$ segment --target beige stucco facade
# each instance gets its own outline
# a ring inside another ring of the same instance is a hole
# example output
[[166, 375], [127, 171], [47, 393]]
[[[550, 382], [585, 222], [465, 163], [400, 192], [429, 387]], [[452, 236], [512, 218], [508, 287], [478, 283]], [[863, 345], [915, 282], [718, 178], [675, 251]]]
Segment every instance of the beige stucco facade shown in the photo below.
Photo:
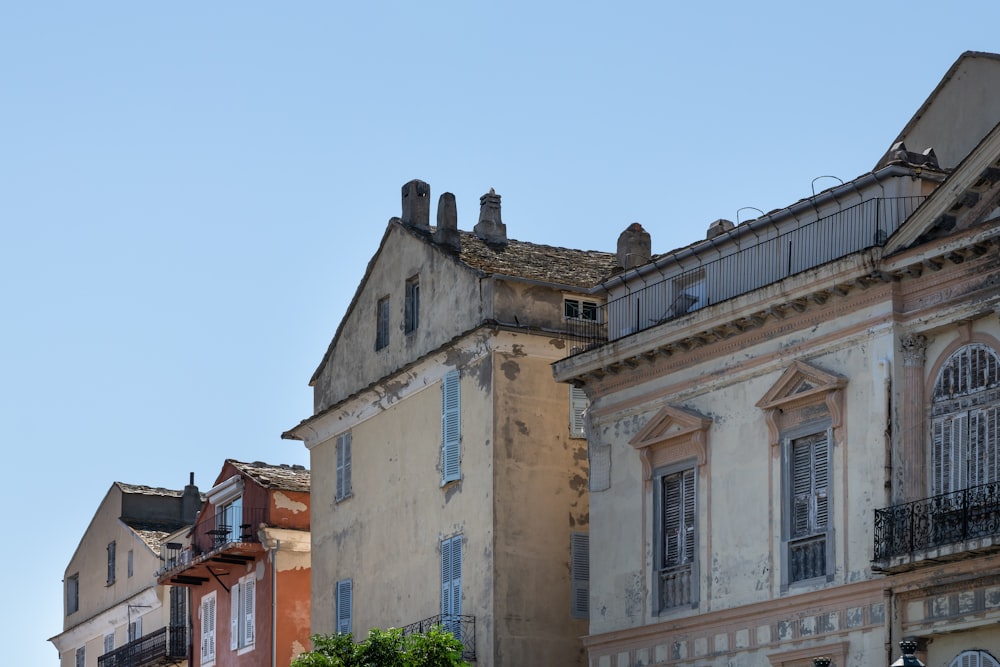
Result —
[[[160, 550], [169, 533], [161, 528], [182, 526], [185, 515], [192, 520], [200, 501], [196, 487], [188, 486], [191, 508], [185, 512], [185, 498], [183, 492], [115, 483], [104, 497], [67, 566], [63, 579], [64, 629], [50, 640], [59, 652], [60, 666], [77, 667], [80, 653], [86, 667], [96, 667], [99, 657], [129, 644], [129, 625], [133, 626], [133, 639], [140, 639], [158, 632], [166, 632], [171, 624], [171, 606], [179, 603], [185, 616], [183, 632], [187, 632], [186, 595], [182, 590], [171, 592], [174, 587], [157, 585], [156, 574], [161, 567]], [[178, 639], [186, 646], [186, 634]]]
[[[932, 667], [945, 667], [966, 650], [1000, 657], [1000, 573], [995, 534], [882, 557], [874, 551], [888, 546], [893, 532], [910, 530], [909, 524], [878, 524], [877, 510], [892, 507], [905, 518], [929, 510], [936, 472], [931, 433], [931, 398], [943, 367], [972, 344], [1000, 354], [1000, 213], [998, 112], [985, 139], [981, 134], [948, 171], [907, 154], [848, 185], [858, 203], [887, 201], [887, 183], [894, 197], [921, 197], [879, 243], [861, 240], [830, 259], [822, 254], [831, 242], [808, 239], [824, 233], [823, 217], [837, 224], [836, 243], [850, 238], [849, 219], [828, 206], [838, 199], [838, 187], [765, 217], [773, 238], [789, 239], [813, 252], [813, 265], [784, 256], [788, 270], [774, 280], [757, 280], [773, 267], [760, 260], [738, 274], [748, 287], [727, 292], [723, 281], [739, 264], [707, 263], [725, 253], [750, 255], [769, 238], [742, 227], [685, 250], [692, 259], [704, 248], [706, 266], [697, 309], [635, 333], [608, 308], [608, 344], [556, 363], [556, 378], [583, 386], [590, 397], [591, 621], [585, 643], [593, 667], [637, 667], [641, 665], [753, 666], [808, 665], [814, 657], [830, 656], [835, 667], [887, 664], [897, 657], [902, 637], [920, 638], [918, 657]], [[993, 57], [991, 74], [974, 83], [962, 81], [962, 90], [991, 90], [998, 62]], [[669, 253], [656, 266], [667, 285], [674, 279]], [[671, 555], [675, 544], [691, 549], [689, 558]], [[637, 291], [629, 312], [652, 297]], [[641, 285], [642, 267], [626, 277]]]
[[[462, 638], [478, 665], [584, 665], [583, 636], [587, 620], [573, 609], [571, 542], [588, 531], [586, 440], [573, 430], [570, 388], [553, 380], [550, 365], [566, 354], [564, 297], [585, 297], [581, 287], [524, 276], [519, 261], [534, 261], [545, 270], [543, 254], [532, 246], [512, 241], [488, 244], [463, 231], [460, 248], [445, 248], [428, 232], [393, 219], [314, 380], [317, 413], [285, 435], [303, 440], [310, 453], [313, 478], [312, 532], [313, 538], [312, 631], [325, 634], [346, 628], [361, 637], [371, 628], [404, 627], [444, 614], [443, 549], [451, 560], [453, 544], [460, 543], [460, 606]], [[445, 382], [457, 376], [460, 439], [458, 475], [443, 461]], [[419, 281], [419, 325], [408, 333], [404, 327], [407, 282]], [[376, 350], [378, 302], [391, 303], [388, 340]], [[349, 490], [337, 486], [348, 436], [350, 456]], [[342, 618], [344, 581], [351, 585], [350, 625], [337, 625]], [[503, 273], [489, 262], [508, 262]]]

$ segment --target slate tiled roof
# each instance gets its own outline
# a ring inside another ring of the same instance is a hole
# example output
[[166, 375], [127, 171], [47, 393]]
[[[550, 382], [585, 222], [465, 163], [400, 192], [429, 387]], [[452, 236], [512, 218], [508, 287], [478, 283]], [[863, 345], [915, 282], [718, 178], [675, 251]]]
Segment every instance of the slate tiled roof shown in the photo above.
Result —
[[153, 487], [142, 485], [136, 485], [119, 482], [114, 483], [120, 488], [123, 493], [132, 494], [151, 495], [173, 497], [182, 497], [184, 491], [168, 489], [160, 487]]
[[250, 463], [229, 459], [228, 461], [238, 470], [254, 480], [264, 488], [292, 491], [310, 492], [310, 474], [309, 470], [300, 465], [291, 465], [285, 464], [273, 465], [258, 461]]
[[471, 267], [489, 274], [496, 274], [580, 288], [590, 288], [611, 275], [617, 263], [615, 253], [571, 249], [537, 244], [510, 239], [506, 245], [487, 244], [473, 233], [462, 231], [461, 236], [461, 248], [459, 259]]
[[159, 555], [162, 544], [171, 533], [161, 530], [145, 529], [133, 525], [129, 525], [132, 529], [150, 548], [155, 554]]

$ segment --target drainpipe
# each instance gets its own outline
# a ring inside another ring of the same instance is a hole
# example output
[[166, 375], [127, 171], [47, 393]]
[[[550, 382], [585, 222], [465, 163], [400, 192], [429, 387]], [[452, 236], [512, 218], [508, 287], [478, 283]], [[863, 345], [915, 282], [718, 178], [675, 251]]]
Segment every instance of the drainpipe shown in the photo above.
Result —
[[271, 596], [272, 616], [271, 623], [272, 627], [271, 646], [271, 667], [276, 667], [277, 639], [277, 552], [280, 547], [280, 540], [275, 539], [274, 546], [270, 549], [271, 557], [271, 578], [272, 592]]

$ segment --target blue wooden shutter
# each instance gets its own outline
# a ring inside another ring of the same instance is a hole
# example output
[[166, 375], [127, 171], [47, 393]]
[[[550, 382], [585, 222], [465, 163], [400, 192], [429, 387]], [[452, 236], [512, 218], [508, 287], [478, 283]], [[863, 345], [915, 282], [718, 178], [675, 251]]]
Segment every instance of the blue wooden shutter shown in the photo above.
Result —
[[346, 579], [337, 582], [336, 587], [336, 600], [337, 634], [347, 634], [351, 633], [352, 621], [352, 579]]
[[443, 483], [460, 479], [461, 474], [460, 465], [460, 448], [461, 434], [460, 411], [460, 376], [458, 371], [451, 371], [445, 375], [442, 381], [442, 479]]
[[441, 608], [442, 626], [447, 630], [453, 633], [455, 637], [461, 639], [461, 604], [462, 600], [461, 583], [462, 561], [462, 535], [458, 535], [449, 539], [443, 540], [441, 544], [441, 564], [442, 586]]

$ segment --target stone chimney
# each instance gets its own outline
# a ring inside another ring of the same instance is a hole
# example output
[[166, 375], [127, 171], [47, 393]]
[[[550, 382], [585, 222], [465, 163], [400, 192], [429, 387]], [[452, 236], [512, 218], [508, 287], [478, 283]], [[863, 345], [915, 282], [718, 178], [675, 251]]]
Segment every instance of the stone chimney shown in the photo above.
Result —
[[474, 229], [476, 236], [489, 244], [507, 245], [506, 227], [501, 220], [501, 197], [491, 188], [489, 192], [480, 198], [481, 206], [479, 220]]
[[402, 186], [402, 213], [401, 220], [404, 225], [425, 231], [430, 231], [429, 217], [430, 207], [430, 186], [425, 182], [414, 179]]
[[617, 260], [620, 267], [627, 270], [649, 262], [651, 258], [651, 236], [638, 222], [634, 222], [625, 229], [619, 236], [617, 246]]
[[457, 208], [454, 193], [447, 192], [440, 195], [437, 211], [437, 228], [433, 235], [433, 240], [440, 245], [459, 251], [461, 247], [461, 239], [457, 224]]
[[189, 483], [184, 489], [182, 497], [181, 517], [185, 524], [193, 524], [202, 505], [201, 495], [198, 488], [194, 483], [194, 472], [190, 472]]
[[734, 228], [734, 224], [732, 221], [725, 219], [718, 219], [712, 223], [708, 228], [706, 236], [706, 239], [712, 239], [726, 233]]

